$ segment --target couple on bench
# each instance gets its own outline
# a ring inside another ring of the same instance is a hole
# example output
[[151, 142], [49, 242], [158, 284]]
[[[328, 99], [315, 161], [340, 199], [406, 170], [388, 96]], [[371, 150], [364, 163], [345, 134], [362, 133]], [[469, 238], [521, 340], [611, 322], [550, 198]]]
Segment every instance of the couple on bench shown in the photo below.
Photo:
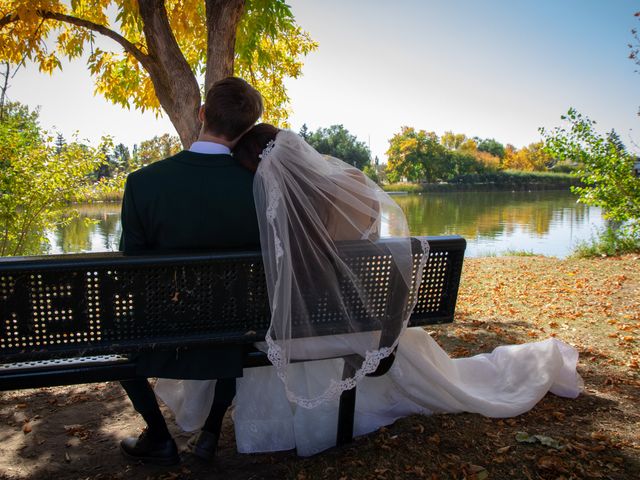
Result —
[[[424, 244], [415, 284], [413, 256], [406, 219], [400, 207], [361, 171], [337, 159], [321, 155], [295, 133], [266, 124], [255, 125], [263, 110], [260, 94], [243, 80], [231, 77], [215, 83], [198, 113], [203, 128], [191, 148], [128, 175], [122, 207], [122, 251], [133, 254], [140, 253], [261, 247], [271, 312], [271, 323], [264, 343], [256, 346], [266, 352], [273, 366], [241, 370], [243, 352], [236, 348], [138, 354], [139, 378], [121, 384], [148, 425], [140, 436], [123, 439], [121, 449], [128, 458], [169, 466], [181, 460], [156, 400], [156, 394], [170, 407], [183, 430], [198, 431], [187, 444], [191, 453], [207, 461], [214, 458], [223, 416], [232, 402], [237, 447], [242, 453], [296, 449], [300, 455], [310, 455], [335, 445], [335, 419], [340, 393], [358, 385], [354, 434], [365, 434], [408, 414], [468, 411], [494, 417], [512, 417], [530, 409], [549, 391], [572, 399], [582, 390], [575, 349], [555, 339], [530, 344], [499, 347], [490, 354], [453, 360], [420, 328], [406, 328], [415, 300], [413, 285], [419, 285], [429, 246]], [[376, 249], [379, 236], [397, 237], [380, 251], [394, 280], [393, 305], [382, 308], [368, 294], [349, 263], [342, 258], [335, 242], [358, 239]], [[318, 305], [309, 305], [308, 291], [323, 291], [323, 303], [343, 320], [348, 334], [324, 336], [310, 317]], [[387, 376], [366, 377], [394, 353], [397, 358]], [[154, 392], [145, 377], [159, 377]], [[358, 321], [364, 308], [368, 322]]]

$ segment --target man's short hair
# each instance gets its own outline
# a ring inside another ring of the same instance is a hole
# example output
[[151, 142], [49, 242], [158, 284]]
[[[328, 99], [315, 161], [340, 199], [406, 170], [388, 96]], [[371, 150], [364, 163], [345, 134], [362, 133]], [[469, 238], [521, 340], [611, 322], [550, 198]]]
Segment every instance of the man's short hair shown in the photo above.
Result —
[[205, 130], [215, 135], [221, 136], [230, 141], [239, 137], [253, 125], [263, 113], [263, 107], [262, 98], [259, 92], [244, 80], [236, 77], [227, 77], [215, 83], [207, 93], [204, 108]]

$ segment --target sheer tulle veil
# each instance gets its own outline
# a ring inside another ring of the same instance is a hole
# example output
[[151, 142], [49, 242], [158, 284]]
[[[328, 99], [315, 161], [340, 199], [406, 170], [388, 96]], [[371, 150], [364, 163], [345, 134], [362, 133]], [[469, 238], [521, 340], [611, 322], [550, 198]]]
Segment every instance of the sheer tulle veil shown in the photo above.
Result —
[[[336, 398], [341, 392], [354, 387], [361, 378], [376, 370], [381, 360], [392, 354], [407, 323], [415, 302], [414, 286], [418, 285], [428, 253], [428, 244], [424, 243], [421, 252], [412, 251], [409, 231], [403, 211], [388, 195], [358, 169], [335, 158], [321, 155], [293, 132], [282, 129], [263, 151], [254, 180], [254, 195], [258, 218], [262, 253], [271, 310], [271, 322], [266, 337], [266, 351], [285, 387], [289, 400], [305, 408], [313, 408]], [[345, 256], [342, 246], [352, 240], [359, 240], [369, 253], [377, 253], [385, 269], [392, 271], [395, 309], [381, 308], [379, 299], [371, 298], [355, 268], [353, 256]], [[342, 372], [309, 382], [290, 376], [289, 366], [292, 361], [324, 358], [328, 356], [341, 356], [349, 366]], [[333, 318], [339, 317], [345, 333], [327, 336], [323, 330], [322, 316], [330, 311]], [[381, 233], [394, 239], [380, 242]]]

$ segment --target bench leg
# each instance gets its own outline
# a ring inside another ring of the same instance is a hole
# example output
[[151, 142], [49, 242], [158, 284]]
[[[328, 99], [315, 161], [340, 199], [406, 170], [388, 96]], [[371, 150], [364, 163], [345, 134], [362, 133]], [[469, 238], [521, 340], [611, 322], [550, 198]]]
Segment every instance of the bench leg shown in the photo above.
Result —
[[[339, 446], [349, 443], [353, 440], [353, 428], [355, 411], [356, 397], [356, 388], [354, 388], [343, 392], [340, 397], [339, 406], [336, 445]], [[349, 378], [355, 374], [355, 368], [348, 362], [346, 360], [343, 370], [343, 379]]]
[[338, 424], [336, 444], [338, 446], [344, 445], [351, 442], [353, 439], [353, 430], [356, 396], [356, 388], [354, 388], [341, 393], [338, 416]]

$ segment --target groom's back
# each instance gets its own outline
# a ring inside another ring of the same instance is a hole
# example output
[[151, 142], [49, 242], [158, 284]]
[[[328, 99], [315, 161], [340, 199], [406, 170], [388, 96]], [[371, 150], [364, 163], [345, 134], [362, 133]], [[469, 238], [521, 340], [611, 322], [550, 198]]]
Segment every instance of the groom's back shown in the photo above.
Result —
[[252, 190], [253, 174], [236, 163], [230, 155], [214, 155], [183, 151], [176, 155], [143, 168], [131, 174], [127, 181], [123, 203], [122, 217], [123, 231], [121, 249], [128, 253], [137, 252], [254, 247], [259, 245], [259, 234]]

